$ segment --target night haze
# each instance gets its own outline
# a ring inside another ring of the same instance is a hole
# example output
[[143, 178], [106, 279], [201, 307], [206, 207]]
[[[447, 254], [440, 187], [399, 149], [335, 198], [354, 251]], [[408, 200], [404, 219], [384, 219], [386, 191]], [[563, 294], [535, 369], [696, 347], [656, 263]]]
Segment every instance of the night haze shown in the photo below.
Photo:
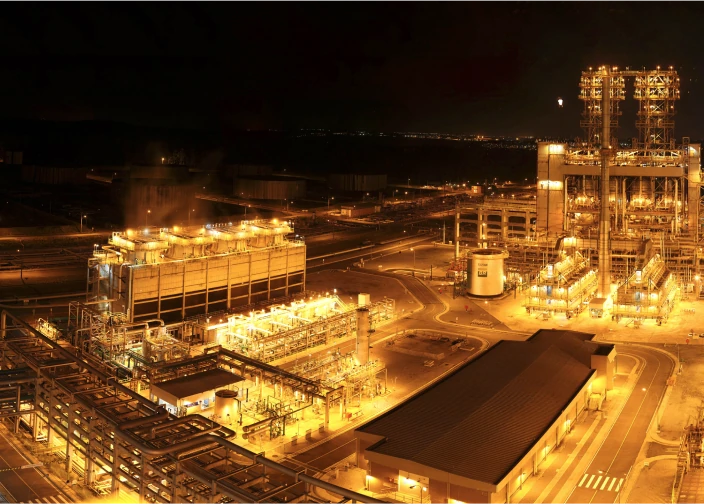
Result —
[[[699, 139], [704, 133], [696, 121], [704, 106], [704, 94], [697, 91], [702, 70], [696, 61], [703, 42], [684, 26], [703, 9], [699, 4], [601, 3], [432, 3], [296, 4], [268, 3], [8, 4], [3, 7], [1, 35], [5, 58], [0, 93], [10, 98], [0, 112], [3, 118], [116, 121], [145, 126], [197, 129], [292, 130], [310, 128], [379, 131], [434, 131], [494, 135], [579, 136], [579, 71], [605, 64], [635, 68], [674, 65], [683, 79], [678, 130]], [[564, 109], [557, 110], [557, 97], [565, 98]]]

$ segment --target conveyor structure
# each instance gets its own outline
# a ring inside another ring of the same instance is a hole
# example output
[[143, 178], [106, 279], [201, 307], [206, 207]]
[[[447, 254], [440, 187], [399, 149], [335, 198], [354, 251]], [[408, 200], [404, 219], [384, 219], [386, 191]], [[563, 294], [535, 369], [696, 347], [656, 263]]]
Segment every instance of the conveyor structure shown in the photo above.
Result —
[[[29, 426], [34, 440], [46, 439], [50, 447], [58, 445], [64, 457], [67, 473], [78, 468], [86, 484], [97, 491], [127, 491], [143, 502], [288, 502], [316, 500], [309, 494], [313, 487], [323, 488], [344, 499], [362, 502], [381, 502], [372, 498], [337, 486], [309, 475], [307, 469], [294, 463], [282, 464], [234, 443], [235, 431], [201, 415], [189, 415], [179, 419], [119, 382], [107, 367], [66, 342], [56, 343], [6, 310], [0, 314], [0, 381], [12, 391], [12, 397], [1, 403], [0, 415], [13, 417]], [[224, 348], [201, 357], [234, 372], [261, 376], [295, 384], [315, 394], [321, 392], [320, 385], [246, 359]], [[166, 362], [151, 374], [154, 380], [178, 371]]]

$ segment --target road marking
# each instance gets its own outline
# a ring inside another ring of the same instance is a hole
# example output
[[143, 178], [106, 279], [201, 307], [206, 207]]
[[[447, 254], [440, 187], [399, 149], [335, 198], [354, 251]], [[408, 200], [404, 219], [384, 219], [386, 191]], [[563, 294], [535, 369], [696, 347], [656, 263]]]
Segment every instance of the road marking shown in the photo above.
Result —
[[59, 494], [57, 496], [61, 502], [63, 502], [65, 504], [71, 504], [70, 502], [65, 499], [63, 495]]
[[603, 490], [608, 491], [613, 491], [618, 492], [620, 489], [623, 482], [624, 478], [620, 479], [603, 475], [596, 475], [584, 474], [577, 486], [579, 487], [601, 491]]

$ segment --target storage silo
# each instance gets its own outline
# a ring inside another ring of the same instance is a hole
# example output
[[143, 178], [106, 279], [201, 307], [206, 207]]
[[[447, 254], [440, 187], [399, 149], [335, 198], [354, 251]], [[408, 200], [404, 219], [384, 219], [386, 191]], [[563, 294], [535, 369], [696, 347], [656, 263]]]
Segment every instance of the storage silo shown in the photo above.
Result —
[[467, 252], [467, 291], [470, 295], [486, 297], [491, 296], [497, 296], [503, 293], [505, 280], [504, 266], [504, 262], [508, 255], [507, 251], [499, 249], [478, 249]]
[[235, 419], [235, 415], [239, 413], [239, 409], [237, 403], [238, 391], [225, 389], [222, 389], [215, 392], [215, 415], [222, 420], [227, 420], [228, 418], [233, 422]]

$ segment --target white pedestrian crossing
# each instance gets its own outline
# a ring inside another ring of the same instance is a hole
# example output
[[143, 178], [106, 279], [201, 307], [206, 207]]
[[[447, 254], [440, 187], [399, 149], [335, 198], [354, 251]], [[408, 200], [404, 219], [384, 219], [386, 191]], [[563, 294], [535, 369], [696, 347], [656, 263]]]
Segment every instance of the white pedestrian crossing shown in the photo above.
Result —
[[60, 496], [50, 496], [48, 497], [44, 497], [26, 501], [30, 504], [62, 504], [66, 501]]
[[604, 475], [596, 475], [584, 474], [577, 486], [581, 488], [597, 490], [601, 490], [618, 492], [621, 488], [624, 478], [617, 478]]

